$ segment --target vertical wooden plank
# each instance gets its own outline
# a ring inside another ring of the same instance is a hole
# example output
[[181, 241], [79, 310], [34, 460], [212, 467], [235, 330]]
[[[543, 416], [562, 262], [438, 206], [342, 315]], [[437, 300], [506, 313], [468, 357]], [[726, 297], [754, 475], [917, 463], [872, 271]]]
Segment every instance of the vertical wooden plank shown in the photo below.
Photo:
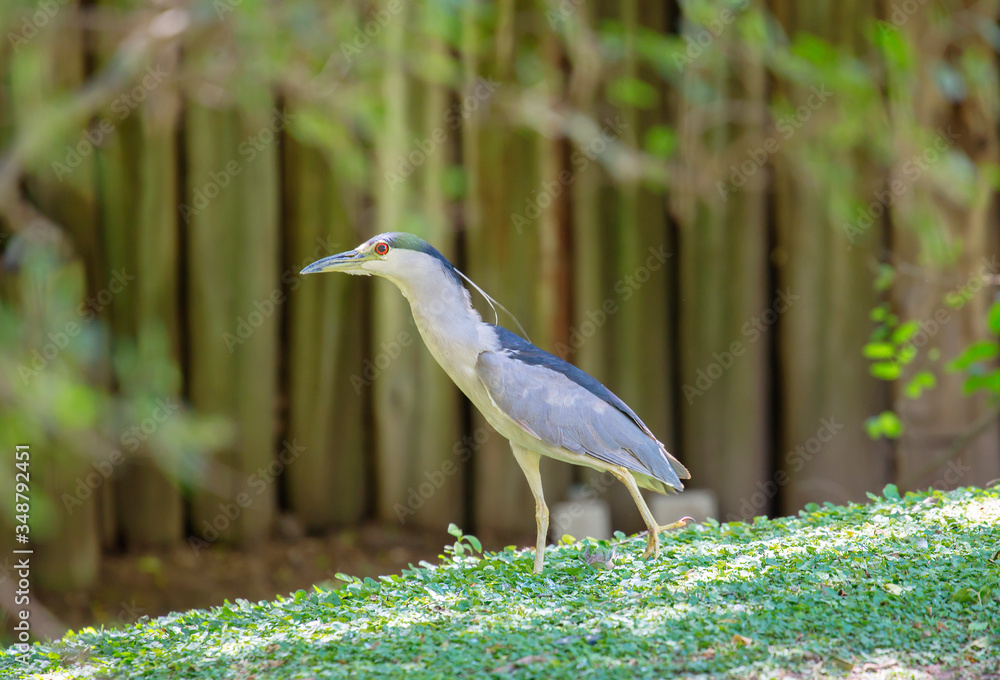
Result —
[[[236, 157], [235, 114], [217, 108], [214, 102], [199, 103], [195, 98], [185, 106], [186, 185], [180, 210], [187, 233], [187, 312], [190, 355], [187, 381], [190, 401], [195, 408], [203, 413], [228, 417], [233, 415], [233, 396], [231, 392], [237, 368], [233, 353], [237, 347], [232, 311], [237, 309], [233, 282], [236, 277], [236, 251], [229, 232], [240, 219], [235, 186], [224, 190], [211, 180], [210, 173], [217, 173]], [[208, 480], [213, 487], [194, 489], [191, 502], [191, 527], [194, 538], [212, 541], [214, 536], [230, 540], [236, 536], [229, 520], [220, 511], [236, 492], [228, 478]], [[237, 453], [230, 448], [216, 452], [214, 461], [230, 469], [237, 467]], [[235, 337], [226, 343], [227, 333]]]
[[[176, 363], [179, 359], [176, 299], [177, 235], [175, 138], [178, 97], [171, 75], [176, 63], [176, 54], [163, 53], [156, 56], [155, 72], [166, 77], [131, 83], [99, 114], [95, 130], [102, 140], [95, 154], [98, 162], [103, 250], [109, 273], [136, 282], [116, 293], [109, 306], [114, 351], [130, 347], [137, 349], [141, 362], [146, 365], [162, 360], [163, 350]], [[174, 479], [162, 467], [172, 463], [158, 456], [157, 432], [151, 432], [148, 439], [124, 438], [114, 441], [127, 457], [116, 477], [114, 491], [117, 522], [127, 548], [168, 547], [181, 538], [183, 517], [182, 497]], [[122, 36], [115, 32], [102, 33], [97, 58], [99, 69], [114, 55]], [[180, 385], [136, 384], [136, 389], [150, 395], [177, 394]], [[138, 420], [149, 414], [136, 412]]]
[[[177, 136], [181, 102], [176, 83], [168, 79], [149, 92], [145, 106], [136, 112], [142, 141], [137, 171], [139, 178], [135, 239], [136, 291], [134, 302], [139, 356], [161, 360], [164, 354], [179, 371], [181, 360], [181, 333], [179, 313], [179, 217], [176, 206], [179, 179]], [[165, 547], [177, 544], [183, 535], [184, 513], [183, 496], [178, 485], [176, 461], [160, 457], [155, 465], [146, 460], [136, 460], [126, 472], [117, 490], [123, 511], [119, 515], [126, 544], [131, 547]], [[158, 66], [169, 73], [175, 72], [179, 58], [178, 51], [160, 54]], [[172, 399], [180, 399], [180, 382], [149, 387], [167, 392]], [[155, 438], [150, 444], [156, 456]]]
[[[418, 383], [421, 394], [422, 426], [416, 443], [425, 452], [426, 472], [430, 472], [432, 484], [443, 481], [435, 494], [443, 496], [437, 506], [429, 502], [424, 526], [440, 529], [452, 521], [466, 522], [464, 514], [464, 491], [468, 467], [455, 452], [461, 438], [460, 399], [464, 398], [448, 376], [424, 347], [416, 347], [419, 356]], [[424, 82], [421, 88], [423, 101], [414, 100], [412, 126], [422, 140], [430, 139], [436, 144], [416, 176], [426, 240], [432, 243], [452, 262], [457, 261], [453, 224], [445, 191], [445, 177], [459, 134], [448, 110], [450, 90], [438, 82]], [[435, 15], [442, 10], [431, 3], [417, 7], [416, 21], [422, 22], [424, 30], [439, 23], [444, 18]], [[436, 53], [441, 61], [448, 60], [448, 48], [439, 38], [429, 37], [423, 49]], [[421, 345], [416, 333], [412, 333], [414, 345]], [[425, 476], [414, 481], [424, 485], [428, 480]]]
[[[571, 208], [573, 271], [572, 320], [568, 337], [555, 353], [594, 376], [625, 399], [614, 364], [618, 348], [620, 300], [614, 291], [615, 249], [610, 247], [618, 238], [618, 232], [622, 227], [614, 217], [606, 218], [604, 211], [614, 204], [618, 192], [605, 186], [611, 181], [599, 162], [591, 159], [592, 151], [573, 144], [570, 150], [567, 182]], [[599, 122], [609, 107], [597, 95], [603, 84], [589, 61], [598, 58], [585, 32], [594, 30], [596, 23], [616, 14], [618, 8], [587, 3], [565, 18], [562, 28], [566, 33], [571, 73], [568, 95], [575, 109]], [[632, 513], [636, 512], [634, 503], [625, 488], [610, 476], [586, 468], [572, 471], [579, 481], [609, 503], [612, 515], [612, 527], [622, 530], [635, 529]], [[554, 526], [552, 538], [557, 539], [560, 528]]]
[[[416, 415], [416, 383], [418, 360], [415, 352], [400, 353], [390, 370], [379, 376], [372, 385], [375, 433], [377, 489], [376, 503], [377, 515], [386, 521], [394, 516], [393, 507], [398, 503], [406, 504], [407, 487], [419, 473], [419, 466], [415, 465], [418, 457], [410, 446], [419, 425]], [[399, 155], [407, 153], [407, 104], [408, 90], [403, 55], [405, 35], [405, 23], [409, 16], [408, 8], [386, 27], [386, 53], [382, 85], [385, 108], [384, 130], [376, 142], [377, 173], [373, 178], [378, 232], [399, 230], [404, 220], [407, 193], [412, 189], [407, 181], [390, 188], [384, 178]], [[379, 361], [378, 348], [381, 343], [395, 342], [409, 328], [407, 304], [393, 285], [385, 280], [373, 280], [373, 347], [369, 348], [373, 362]]]
[[[353, 524], [369, 517], [372, 491], [370, 458], [371, 454], [370, 433], [363, 426], [369, 424], [370, 402], [364, 391], [359, 395], [352, 380], [362, 376], [361, 369], [366, 352], [364, 344], [366, 329], [359, 324], [345, 324], [337, 330], [343, 334], [337, 363], [341, 368], [338, 372], [334, 409], [335, 417], [330, 418], [329, 425], [335, 445], [332, 471], [332, 483], [342, 490], [333, 500], [334, 520], [341, 525]], [[366, 319], [368, 298], [361, 295], [348, 295], [344, 307], [344, 319]], [[354, 427], [344, 427], [344, 423], [356, 424]], [[358, 281], [355, 286], [364, 284]]]
[[290, 137], [284, 149], [286, 220], [289, 260], [285, 265], [293, 277], [294, 292], [288, 303], [288, 383], [289, 387], [288, 434], [312, 452], [287, 470], [285, 482], [290, 509], [309, 530], [325, 529], [334, 522], [333, 499], [338, 493], [330, 488], [333, 456], [329, 418], [333, 411], [337, 355], [341, 335], [335, 331], [334, 321], [343, 323], [342, 290], [345, 283], [334, 276], [318, 277], [303, 284], [299, 277], [300, 263], [313, 261], [340, 249], [331, 245], [316, 251], [326, 233], [331, 216], [329, 196], [332, 179], [320, 151]]
[[[462, 139], [463, 161], [469, 179], [464, 216], [467, 232], [468, 274], [520, 319], [536, 344], [552, 351], [566, 321], [554, 322], [561, 301], [555, 290], [543, 291], [544, 281], [558, 282], [557, 257], [568, 258], [568, 253], [559, 251], [558, 222], [550, 202], [538, 199], [546, 190], [542, 183], [544, 162], [550, 174], [558, 165], [558, 157], [546, 159], [548, 153], [558, 154], [558, 140], [545, 140], [533, 133], [511, 131], [484, 113], [463, 119]], [[474, 495], [475, 526], [480, 535], [491, 540], [530, 540], [535, 529], [532, 495], [507, 443], [473, 408], [473, 429], [468, 447], [475, 466]], [[484, 92], [483, 83], [497, 83], [501, 89], [514, 81], [512, 45], [527, 35], [548, 30], [536, 5], [508, 0], [498, 4], [495, 33], [491, 33], [470, 8], [464, 14], [462, 55], [465, 85], [462, 97]], [[547, 500], [561, 498], [570, 475], [568, 467], [549, 460], [542, 460], [542, 477]], [[553, 69], [553, 45], [549, 43], [547, 69]], [[519, 332], [510, 319], [500, 318], [500, 324]], [[494, 321], [488, 309], [483, 319]]]
[[[100, 228], [98, 235], [102, 260], [106, 266], [105, 279], [115, 271], [134, 277], [138, 274], [135, 253], [136, 206], [139, 193], [139, 179], [136, 164], [139, 156], [135, 152], [140, 143], [136, 121], [131, 108], [121, 106], [120, 101], [101, 110], [90, 130], [98, 142], [94, 150]], [[142, 503], [133, 505], [135, 498], [124, 499], [120, 492], [132, 489], [137, 480], [136, 470], [149, 462], [128, 457], [111, 483], [102, 485], [100, 492], [113, 514], [115, 530], [114, 543], [118, 541], [120, 531], [129, 536], [142, 536], [142, 517], [148, 516]], [[109, 352], [120, 351], [126, 343], [134, 343], [136, 335], [136, 286], [128, 286], [111, 299], [101, 315], [109, 324]], [[120, 35], [99, 32], [94, 56], [97, 68], [103, 68], [115, 53]], [[121, 447], [123, 453], [128, 453], [118, 440], [113, 445]]]
[[[928, 5], [907, 16], [898, 29], [913, 47], [913, 79], [909, 74], [890, 80], [892, 127], [897, 136], [896, 148], [909, 150], [894, 165], [887, 184], [908, 187], [892, 205], [892, 239], [901, 271], [893, 293], [898, 317], [920, 321], [920, 352], [895, 386], [895, 406], [905, 428], [896, 450], [896, 478], [906, 488], [945, 488], [986, 483], [1000, 477], [1000, 455], [997, 451], [998, 427], [986, 394], [962, 395], [965, 375], [950, 373], [928, 355], [935, 348], [944, 360], [952, 359], [971, 343], [990, 338], [987, 321], [993, 281], [1000, 272], [991, 254], [996, 252], [997, 201], [986, 167], [1000, 156], [996, 122], [998, 114], [995, 91], [985, 92], [986, 82], [996, 85], [996, 52], [982, 39], [964, 31], [965, 21], [985, 26], [997, 24], [1000, 4], [995, 2], [947, 2], [949, 13], [936, 16]], [[977, 168], [969, 181], [937, 173], [949, 154], [964, 154]], [[971, 90], [960, 99], [946, 98], [938, 73], [946, 65], [957, 72]], [[916, 400], [905, 397], [902, 389], [917, 372], [934, 372], [938, 385]], [[970, 65], [978, 62], [992, 66], [993, 78], [968, 77]], [[921, 176], [914, 181], [912, 157], [921, 158]], [[944, 301], [950, 292], [963, 301], [957, 309]], [[942, 245], [959, 247], [957, 255], [936, 252]], [[925, 276], [910, 276], [915, 267], [924, 270]], [[952, 17], [967, 15], [961, 23]]]
[[[612, 249], [602, 254], [610, 263], [610, 276], [603, 282], [603, 294], [577, 323], [593, 323], [593, 319], [606, 319], [606, 334], [613, 339], [613, 350], [608, 353], [609, 368], [602, 378], [606, 384], [633, 408], [657, 436], [672, 450], [671, 429], [670, 357], [672, 352], [667, 325], [670, 312], [666, 272], [673, 254], [667, 252], [666, 200], [635, 180], [626, 180], [599, 193], [602, 203], [600, 210], [609, 226], [600, 240], [613, 243]], [[608, 16], [622, 20], [625, 56], [621, 69], [610, 76], [653, 82], [655, 75], [638, 66], [634, 43], [642, 27], [657, 31], [666, 30], [665, 8], [633, 2], [607, 4], [603, 9]], [[647, 110], [628, 104], [604, 106], [597, 122], [603, 137], [631, 147], [641, 147], [649, 126], [663, 123], [665, 114], [662, 102], [655, 102]], [[613, 527], [634, 532], [645, 527], [627, 490], [620, 484], [599, 483], [591, 473], [592, 481], [611, 505]], [[585, 151], [588, 158], [602, 148], [604, 140], [595, 139]], [[581, 270], [578, 277], [594, 277], [600, 280], [599, 270]]]
[[[68, 167], [66, 146], [76, 147], [85, 138], [83, 129], [73, 128], [61, 139], [40, 152], [35, 163], [27, 168], [30, 174], [25, 183], [28, 195], [43, 214], [65, 230], [76, 250], [73, 262], [53, 274], [53, 279], [66, 277], [81, 298], [107, 284], [100, 252], [94, 159], [92, 148], [72, 159], [74, 167]], [[85, 53], [77, 6], [64, 6], [58, 21], [53, 20], [10, 57], [9, 88], [12, 121], [19, 131], [28, 130], [41, 107], [79, 85], [85, 78]], [[58, 502], [49, 515], [40, 517], [37, 525], [33, 525], [31, 539], [35, 554], [33, 575], [38, 585], [57, 591], [71, 591], [91, 587], [99, 569], [101, 538], [99, 520], [100, 502], [87, 502], [69, 513]], [[58, 438], [33, 449], [31, 470], [33, 478], [40, 481], [36, 491], [51, 499], [74, 494], [77, 482], [91, 472], [86, 455], [94, 453], [79, 443]], [[45, 376], [36, 376], [23, 389], [30, 391], [41, 388]], [[46, 318], [37, 310], [26, 318]]]
[[[568, 341], [572, 314], [571, 209], [570, 191], [563, 187], [557, 193], [554, 189], [569, 170], [567, 163], [569, 143], [565, 135], [544, 136], [537, 133], [531, 136], [535, 147], [533, 156], [536, 168], [531, 174], [534, 183], [530, 198], [517, 189], [514, 199], [522, 209], [526, 198], [540, 208], [537, 220], [537, 266], [527, 271], [539, 271], [538, 278], [521, 276], [517, 286], [508, 286], [519, 298], [534, 301], [532, 341], [540, 347], [554, 353]], [[530, 25], [525, 30], [541, 34], [540, 49], [545, 71], [546, 88], [554, 101], [565, 99], [566, 82], [562, 46], [545, 14], [536, 11], [528, 15], [534, 24], [534, 31]], [[546, 496], [550, 503], [565, 499], [572, 480], [579, 477], [579, 470], [553, 459], [543, 458], [541, 468]], [[510, 272], [524, 271], [522, 262], [514, 261]], [[521, 253], [514, 251], [512, 255], [521, 261]], [[533, 513], [527, 512], [529, 519], [534, 520]]]
[[[237, 258], [234, 274], [236, 320], [230, 310], [229, 318], [238, 323], [237, 319], [244, 318], [255, 329], [250, 337], [235, 349], [236, 373], [232, 389], [235, 396], [235, 416], [239, 430], [238, 439], [239, 453], [236, 467], [239, 479], [236, 501], [240, 492], [250, 495], [252, 502], [244, 508], [239, 520], [241, 543], [252, 543], [264, 539], [270, 529], [277, 506], [278, 476], [309, 452], [294, 447], [294, 442], [278, 443], [276, 403], [279, 342], [280, 296], [279, 147], [287, 120], [265, 85], [248, 86], [247, 108], [239, 120], [240, 143], [236, 151], [245, 158], [242, 172], [234, 178], [233, 194], [239, 201], [238, 221], [230, 224], [230, 238]], [[267, 482], [263, 488], [251, 481], [255, 476]], [[256, 151], [256, 156], [246, 152], [247, 144]], [[276, 453], [285, 456], [275, 463]]]
[[[612, 279], [609, 275], [607, 242], [609, 229], [604, 226], [601, 213], [602, 184], [608, 180], [599, 163], [593, 162], [575, 146], [570, 150], [569, 187], [572, 210], [573, 301], [572, 326], [564, 347], [559, 347], [556, 353], [596, 377], [603, 377], [610, 383], [611, 334], [616, 320], [607, 313], [615, 304]], [[574, 108], [586, 115], [599, 120], [598, 88], [600, 84], [586, 60], [596, 58], [583, 32], [593, 30], [596, 22], [596, 6], [587, 3], [567, 18], [566, 27], [571, 45], [570, 56], [574, 81], [570, 85], [568, 93]]]
[[359, 405], [367, 390], [360, 356], [355, 360], [344, 359], [347, 353], [359, 351], [359, 316], [351, 300], [357, 290], [356, 281], [346, 276], [313, 277], [303, 282], [298, 273], [305, 263], [352, 248], [356, 239], [344, 201], [352, 196], [336, 178], [324, 151], [290, 137], [285, 148], [286, 224], [288, 244], [288, 359], [288, 437], [310, 451], [286, 469], [286, 487], [290, 508], [309, 530], [320, 530], [360, 519], [366, 504], [366, 481]]
[[[491, 139], [482, 134], [483, 117], [477, 116], [462, 121], [462, 162], [466, 171], [467, 185], [463, 215], [466, 230], [467, 274], [487, 291], [497, 296], [503, 284], [502, 272], [509, 267], [510, 237], [505, 226], [489, 229], [488, 221], [504, 211], [497, 203], [509, 193], [510, 173], [501, 171], [511, 160], [504, 155], [505, 140], [498, 130]], [[513, 532], [531, 530], [522, 510], [529, 505], [531, 496], [521, 474], [520, 480], [507, 442], [492, 429], [478, 411], [472, 407], [472, 440], [464, 448], [465, 455], [470, 457], [475, 471], [473, 482], [475, 531], [486, 540], [496, 540], [501, 536], [507, 537]], [[473, 5], [467, 5], [463, 12], [462, 54], [464, 86], [458, 95], [461, 99], [472, 90], [489, 57], [491, 46]], [[507, 0], [497, 4], [498, 26], [497, 43], [510, 40], [515, 30], [513, 0]], [[521, 300], [501, 295], [500, 299], [518, 316], [521, 312]], [[509, 74], [503, 70], [504, 63], [496, 63], [491, 78], [503, 82]]]
[[257, 541], [268, 532], [278, 497], [275, 480], [285, 466], [269, 467], [275, 456], [275, 405], [280, 284], [278, 266], [278, 142], [286, 120], [263, 88], [247, 86], [241, 114], [221, 103], [218, 111], [194, 102], [188, 109], [187, 139], [189, 180], [181, 214], [188, 219], [189, 265], [189, 316], [191, 339], [191, 400], [198, 409], [232, 417], [237, 431], [235, 446], [216, 457], [232, 473], [215, 482], [215, 488], [197, 490], [192, 506], [194, 536], [208, 538], [215, 534], [244, 543]]
[[[809, 122], [783, 143], [782, 152], [774, 157], [777, 246], [774, 257], [778, 270], [779, 295], [797, 296], [776, 324], [780, 334], [783, 405], [780, 459], [776, 467], [789, 480], [782, 490], [781, 511], [795, 512], [808, 502], [863, 500], [866, 490], [880, 491], [889, 478], [889, 454], [884, 443], [872, 443], [865, 433], [862, 421], [885, 408], [885, 390], [857, 358], [872, 329], [867, 313], [878, 302], [872, 283], [871, 263], [877, 261], [882, 226], [874, 226], [866, 237], [846, 244], [841, 225], [833, 223], [829, 206], [832, 188], [819, 185], [799, 164], [811, 130], [823, 130], [828, 123], [851, 113], [839, 108], [836, 92], [820, 98], [809, 86], [782, 86], [782, 91], [793, 107], [806, 106], [813, 96]], [[783, 0], [773, 3], [773, 11], [789, 35], [805, 30], [849, 50], [863, 44], [864, 17], [874, 17], [875, 4], [856, 0], [847, 3], [828, 0], [804, 5]], [[857, 195], [872, 195], [880, 180], [870, 177], [849, 152], [823, 160], [831, 167], [854, 168]], [[816, 89], [831, 84], [816, 82]]]
[[[372, 383], [373, 392], [378, 484], [377, 511], [380, 518], [441, 530], [462, 515], [462, 484], [452, 483], [450, 471], [458, 436], [453, 389], [431, 355], [421, 346], [408, 304], [395, 286], [385, 280], [375, 280], [374, 285], [374, 329], [371, 361], [382, 371]], [[396, 14], [384, 30], [386, 53], [382, 87], [386, 109], [384, 131], [376, 141], [377, 169], [375, 195], [378, 231], [414, 230], [435, 241], [446, 257], [453, 254], [441, 240], [445, 231], [441, 224], [429, 227], [408, 213], [416, 204], [414, 197], [421, 188], [414, 174], [400, 182], [390, 180], [389, 173], [398, 173], [399, 159], [410, 154], [421, 129], [413, 125], [408, 117], [412, 110], [422, 118], [428, 113], [415, 101], [405, 62], [407, 46], [407, 24], [417, 17], [409, 7]], [[436, 146], [429, 159], [433, 156], [446, 154], [446, 147]], [[432, 171], [432, 181], [439, 181], [441, 171]], [[424, 173], [429, 169], [421, 164], [416, 173]]]
[[[752, 182], [722, 194], [716, 184], [728, 182], [728, 160], [743, 159], [746, 150], [759, 148], [764, 142], [765, 77], [762, 65], [752, 54], [737, 62], [728, 51], [737, 31], [733, 28], [716, 39], [698, 58], [683, 65], [682, 81], [683, 100], [678, 116], [681, 167], [699, 169], [690, 186], [676, 191], [670, 199], [679, 225], [681, 360], [683, 439], [677, 455], [691, 471], [691, 486], [713, 489], [719, 500], [721, 514], [730, 520], [762, 514], [770, 509], [772, 497], [755, 504], [753, 495], [768, 474], [770, 451], [769, 426], [768, 333], [748, 334], [744, 325], [767, 310], [773, 293], [767, 289], [767, 230], [764, 181]], [[752, 102], [742, 124], [727, 124], [729, 101]], [[692, 95], [701, 78], [710, 83], [719, 94], [709, 101]], [[686, 22], [684, 30], [694, 39], [704, 27]], [[719, 2], [718, 12], [729, 6]]]

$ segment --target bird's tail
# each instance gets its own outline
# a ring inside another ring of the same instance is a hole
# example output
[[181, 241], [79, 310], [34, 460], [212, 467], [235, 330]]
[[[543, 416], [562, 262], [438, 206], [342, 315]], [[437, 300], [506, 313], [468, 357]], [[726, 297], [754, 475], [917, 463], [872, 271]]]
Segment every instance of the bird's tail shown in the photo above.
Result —
[[672, 467], [680, 479], [690, 479], [691, 475], [687, 468], [678, 460], [668, 453], [668, 459]]

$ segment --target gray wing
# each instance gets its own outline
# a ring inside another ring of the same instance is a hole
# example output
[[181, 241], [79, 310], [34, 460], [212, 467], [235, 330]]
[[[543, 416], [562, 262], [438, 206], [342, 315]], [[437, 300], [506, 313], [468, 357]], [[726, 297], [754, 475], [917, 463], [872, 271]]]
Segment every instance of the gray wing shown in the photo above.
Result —
[[678, 475], [689, 476], [685, 468], [671, 456], [626, 404], [595, 379], [576, 367], [534, 346], [503, 328], [496, 327], [502, 350], [482, 352], [477, 361], [477, 373], [495, 404], [534, 436], [551, 446], [562, 447], [572, 452], [593, 457], [657, 479], [678, 490], [684, 489]]

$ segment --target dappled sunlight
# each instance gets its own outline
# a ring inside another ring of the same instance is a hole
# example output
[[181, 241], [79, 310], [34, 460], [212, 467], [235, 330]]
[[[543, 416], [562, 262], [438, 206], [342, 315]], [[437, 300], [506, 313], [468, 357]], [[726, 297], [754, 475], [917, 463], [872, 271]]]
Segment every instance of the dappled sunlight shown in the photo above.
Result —
[[[206, 612], [197, 610], [143, 623], [121, 631], [84, 630], [48, 647], [52, 656], [35, 658], [37, 671], [58, 680], [114, 674], [116, 668], [206, 667], [286, 677], [320, 668], [332, 678], [349, 672], [385, 675], [407, 672], [480, 674], [514, 663], [580, 665], [610, 672], [636, 662], [665, 674], [711, 674], [725, 672], [778, 678], [819, 669], [853, 678], [918, 678], [935, 665], [989, 667], [996, 639], [989, 634], [1000, 578], [986, 564], [988, 546], [1000, 542], [1000, 527], [991, 522], [1000, 506], [997, 488], [897, 497], [893, 487], [889, 498], [867, 505], [813, 507], [795, 518], [691, 527], [667, 535], [659, 560], [641, 560], [644, 536], [550, 546], [543, 575], [531, 576], [532, 551], [512, 549], [478, 556], [474, 538], [457, 534], [461, 548], [446, 547], [446, 561], [375, 580], [351, 578], [338, 591], [297, 592], [273, 603], [240, 601]], [[613, 556], [607, 568], [593, 568], [582, 557], [596, 548]], [[55, 669], [53, 659], [77, 659]]]

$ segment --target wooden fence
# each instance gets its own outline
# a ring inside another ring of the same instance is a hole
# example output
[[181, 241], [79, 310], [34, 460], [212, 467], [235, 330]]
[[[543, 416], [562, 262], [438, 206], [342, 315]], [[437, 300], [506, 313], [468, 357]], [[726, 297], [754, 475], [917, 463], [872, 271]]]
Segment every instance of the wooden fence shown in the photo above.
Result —
[[[354, 10], [359, 22], [383, 11], [378, 36], [377, 124], [353, 150], [314, 126], [315, 108], [288, 89], [243, 82], [236, 101], [209, 65], [184, 71], [185, 60], [210, 59], [179, 40], [165, 40], [123, 91], [106, 98], [83, 133], [73, 130], [23, 169], [22, 197], [70, 234], [92, 291], [104, 290], [116, 270], [136, 277], [102, 312], [116, 342], [165, 337], [184, 377], [175, 394], [200, 411], [231, 418], [237, 437], [216, 459], [236, 473], [225, 488], [182, 490], [170, 472], [141, 458], [128, 461], [81, 512], [59, 518], [51, 542], [62, 553], [96, 556], [99, 547], [156, 548], [214, 537], [249, 545], [268, 534], [279, 511], [290, 511], [312, 532], [371, 518], [440, 530], [452, 521], [485, 537], [529, 536], [535, 523], [528, 488], [504, 441], [470, 408], [421, 344], [405, 301], [388, 282], [339, 276], [299, 277], [302, 265], [386, 230], [412, 230], [424, 236], [520, 319], [535, 341], [594, 374], [630, 404], [692, 472], [691, 487], [715, 490], [723, 518], [794, 512], [808, 502], [861, 500], [893, 480], [908, 486], [981, 484], [1000, 476], [997, 424], [991, 421], [952, 460], [941, 455], [987, 412], [983, 402], [963, 397], [957, 379], [942, 376], [940, 389], [912, 403], [872, 377], [860, 351], [874, 328], [868, 312], [885, 298], [871, 284], [888, 247], [909, 263], [918, 259], [917, 231], [906, 226], [914, 211], [933, 209], [967, 253], [940, 279], [899, 286], [891, 299], [903, 318], [931, 319], [944, 291], [967, 279], [996, 242], [995, 196], [985, 172], [973, 200], [957, 205], [926, 179], [878, 214], [855, 240], [830, 202], [837, 191], [870, 197], [892, 185], [912, 149], [877, 163], [851, 147], [826, 158], [842, 184], [824, 184], [811, 173], [810, 144], [850, 113], [838, 83], [785, 80], [765, 52], [749, 49], [721, 12], [745, 12], [747, 3], [717, 6], [722, 28], [684, 21], [673, 3], [607, 2], [553, 6], [501, 0], [486, 31], [472, 2], [457, 19], [461, 50], [411, 29], [436, 17], [435, 3], [392, 2]], [[111, 63], [129, 27], [92, 32], [84, 19], [114, 2], [67, 7], [25, 45], [2, 52], [4, 139], [11, 140], [46, 99], [65, 96]], [[912, 102], [893, 99], [879, 110], [897, 126], [956, 127], [959, 148], [979, 167], [997, 160], [996, 90], [955, 103], [932, 88], [934, 64], [986, 46], [980, 39], [941, 29], [923, 8], [895, 29], [917, 44], [915, 72], [929, 84]], [[811, 32], [864, 63], [878, 60], [865, 36], [870, 20], [891, 19], [892, 3], [859, 0], [771, 1], [767, 8], [788, 35]], [[664, 132], [675, 129], [674, 176], [666, 192], [628, 168], [627, 151]], [[689, 49], [679, 76], [664, 82], [640, 55], [646, 31], [677, 35]], [[985, 334], [986, 290], [932, 341], [946, 354]], [[417, 51], [457, 61], [464, 83], [457, 87], [416, 76], [410, 60]], [[895, 443], [869, 439], [863, 421], [897, 404], [909, 434]], [[594, 479], [589, 472], [546, 461], [542, 472], [550, 502], [565, 497], [568, 485]], [[600, 68], [601, 52], [582, 29], [610, 21], [621, 25], [621, 58]], [[654, 82], [654, 105], [609, 100], [606, 85], [613, 78]], [[618, 526], [635, 529], [639, 518], [622, 489], [607, 489]], [[996, 22], [997, 2], [942, 3]], [[503, 93], [524, 90], [525, 67], [541, 74], [529, 96], [512, 108]], [[84, 567], [52, 581], [82, 585], [91, 571]], [[85, 155], [75, 145], [101, 132], [101, 120], [112, 125]], [[784, 106], [798, 127], [783, 128], [769, 104]], [[234, 38], [225, 47], [252, 61], [253, 47]], [[232, 19], [224, 11], [209, 35], [222, 40]], [[688, 87], [708, 83], [721, 96], [693, 97]], [[359, 179], [350, 153], [372, 160]], [[356, 91], [345, 85], [328, 96], [349, 102]], [[514, 46], [533, 45], [531, 62]], [[889, 72], [885, 92], [897, 93]]]

